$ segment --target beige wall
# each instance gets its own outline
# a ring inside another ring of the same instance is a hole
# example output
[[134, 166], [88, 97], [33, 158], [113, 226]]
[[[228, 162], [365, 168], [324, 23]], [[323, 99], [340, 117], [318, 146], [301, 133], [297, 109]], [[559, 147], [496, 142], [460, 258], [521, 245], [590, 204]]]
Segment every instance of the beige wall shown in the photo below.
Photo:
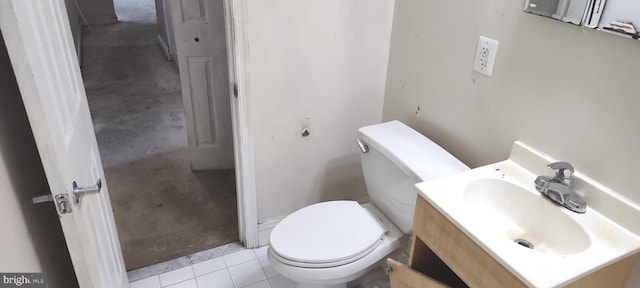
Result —
[[[469, 165], [474, 167], [506, 159], [513, 141], [520, 139], [554, 157], [571, 162], [578, 170], [602, 182], [635, 202], [640, 204], [640, 194], [636, 182], [640, 157], [639, 109], [640, 42], [602, 32], [582, 28], [522, 12], [524, 1], [508, 0], [447, 1], [397, 0], [395, 10], [383, 119], [397, 119], [405, 122], [439, 143]], [[473, 72], [473, 61], [478, 35], [492, 37], [500, 42], [492, 78]]]
[[[359, 127], [379, 122], [381, 118], [393, 8], [393, 0], [356, 0], [350, 1], [328, 0], [299, 1], [295, 0], [248, 0], [249, 81], [250, 129], [254, 136], [258, 214], [260, 222], [284, 216], [309, 204], [332, 199], [349, 199], [365, 195], [358, 150], [354, 141]], [[311, 129], [310, 136], [302, 138], [301, 131], [307, 123]]]
[[0, 37], [0, 96], [0, 156], [0, 194], [2, 198], [0, 202], [0, 231], [2, 231], [0, 239], [0, 272], [46, 272], [50, 288], [78, 287], [54, 206], [50, 203], [35, 205], [31, 204], [30, 199], [33, 193], [47, 185], [44, 173], [13, 73], [2, 37]]

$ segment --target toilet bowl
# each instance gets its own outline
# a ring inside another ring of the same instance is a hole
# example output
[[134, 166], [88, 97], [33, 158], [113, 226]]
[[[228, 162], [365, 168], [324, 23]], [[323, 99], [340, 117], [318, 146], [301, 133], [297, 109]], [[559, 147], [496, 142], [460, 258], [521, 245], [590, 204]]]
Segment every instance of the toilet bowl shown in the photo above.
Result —
[[270, 265], [275, 271], [297, 283], [299, 288], [343, 288], [350, 282], [365, 274], [408, 241], [404, 241], [411, 231], [417, 194], [413, 186], [417, 183], [449, 175], [470, 169], [439, 146], [409, 127], [397, 120], [365, 127], [359, 129], [358, 143], [362, 152], [361, 157], [363, 172], [367, 189], [371, 202], [360, 204], [354, 201], [331, 201], [314, 204], [298, 210], [283, 219], [271, 232], [268, 256]]
[[[282, 275], [297, 282], [300, 287], [346, 287], [346, 283], [358, 278], [366, 273], [379, 261], [400, 247], [402, 243], [406, 243], [406, 235], [402, 232], [381, 212], [370, 202], [361, 205], [354, 201], [331, 201], [312, 205], [297, 211], [287, 217], [273, 230], [268, 255], [270, 266]], [[296, 221], [305, 219], [308, 224], [299, 226], [296, 234], [306, 239], [286, 237], [289, 228], [299, 223], [286, 223], [287, 219]], [[327, 215], [315, 214], [323, 210], [327, 211], [331, 219], [327, 219]], [[343, 221], [322, 221], [325, 220], [340, 220], [340, 214], [344, 215]], [[354, 224], [361, 220], [363, 225], [354, 228]], [[299, 240], [301, 245], [291, 244], [294, 240]], [[323, 227], [318, 229], [316, 224], [321, 222]], [[323, 223], [334, 223], [327, 226]]]

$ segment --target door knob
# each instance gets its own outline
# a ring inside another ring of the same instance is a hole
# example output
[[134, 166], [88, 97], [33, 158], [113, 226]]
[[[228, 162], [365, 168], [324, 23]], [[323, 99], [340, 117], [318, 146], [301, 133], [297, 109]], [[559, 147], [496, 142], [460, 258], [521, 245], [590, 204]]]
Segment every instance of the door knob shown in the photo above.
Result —
[[41, 203], [50, 202], [54, 202], [59, 213], [60, 214], [66, 214], [72, 212], [71, 203], [67, 195], [65, 194], [52, 195], [48, 187], [40, 189], [38, 193], [32, 197], [32, 203], [36, 204]]
[[55, 200], [54, 199], [54, 198], [50, 191], [48, 187], [46, 187], [39, 189], [33, 197], [32, 195], [32, 203], [35, 204], [47, 202]]
[[101, 188], [101, 179], [98, 179], [95, 185], [84, 187], [79, 187], [75, 181], [73, 183], [73, 190], [74, 200], [76, 204], [78, 204], [81, 198], [86, 195], [91, 194], [96, 194], [100, 192]]

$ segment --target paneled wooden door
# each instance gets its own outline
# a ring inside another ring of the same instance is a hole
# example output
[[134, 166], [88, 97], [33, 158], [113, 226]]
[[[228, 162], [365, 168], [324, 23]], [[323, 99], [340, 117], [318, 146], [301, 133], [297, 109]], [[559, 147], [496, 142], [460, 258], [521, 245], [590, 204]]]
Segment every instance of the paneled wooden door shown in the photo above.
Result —
[[234, 157], [230, 99], [228, 74], [225, 27], [223, 0], [172, 0], [172, 7], [173, 23], [181, 81], [183, 101], [186, 115], [188, 142], [192, 170], [225, 169], [234, 167]]
[[[0, 5], [0, 27], [5, 41], [53, 198], [65, 204], [56, 206], [62, 228], [80, 288], [121, 288], [128, 287], [128, 281], [111, 206], [107, 185], [104, 181], [104, 175], [80, 70], [74, 47], [64, 0], [1, 0]], [[103, 179], [100, 193], [80, 197], [78, 202], [74, 201], [73, 182], [86, 187], [95, 183], [99, 179]]]

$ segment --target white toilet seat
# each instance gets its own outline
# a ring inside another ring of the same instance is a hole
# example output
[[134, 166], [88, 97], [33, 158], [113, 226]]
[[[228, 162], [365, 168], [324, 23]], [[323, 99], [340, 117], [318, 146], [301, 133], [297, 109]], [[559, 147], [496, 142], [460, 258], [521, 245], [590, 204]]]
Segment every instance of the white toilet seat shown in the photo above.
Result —
[[366, 250], [362, 253], [352, 258], [341, 260], [336, 262], [316, 263], [303, 262], [293, 261], [283, 257], [279, 255], [274, 250], [272, 256], [282, 263], [288, 265], [296, 267], [307, 268], [329, 268], [343, 265], [351, 263], [357, 261], [366, 256], [376, 249], [381, 242], [382, 244], [383, 238], [379, 238], [375, 243], [370, 249]]
[[324, 268], [344, 265], [358, 260], [370, 253], [381, 243], [383, 235], [389, 230], [375, 217], [355, 201], [329, 201], [308, 206], [289, 215], [278, 224], [271, 233], [271, 241], [270, 246], [273, 251], [273, 256], [283, 263], [291, 266], [311, 268]]
[[355, 279], [363, 275], [378, 263], [391, 253], [399, 248], [404, 244], [408, 243], [407, 236], [401, 231], [378, 209], [371, 202], [360, 205], [376, 221], [380, 220], [380, 224], [386, 232], [382, 234], [380, 242], [370, 251], [366, 251], [359, 256], [361, 258], [351, 258], [352, 261], [346, 264], [323, 268], [303, 267], [302, 266], [309, 266], [309, 263], [292, 261], [287, 259], [283, 262], [283, 258], [274, 251], [273, 246], [270, 246], [267, 253], [270, 265], [276, 271], [285, 277], [295, 281], [301, 285], [305, 283], [309, 284], [313, 287], [335, 287], [332, 285], [342, 284], [338, 287], [346, 287], [346, 283]]

